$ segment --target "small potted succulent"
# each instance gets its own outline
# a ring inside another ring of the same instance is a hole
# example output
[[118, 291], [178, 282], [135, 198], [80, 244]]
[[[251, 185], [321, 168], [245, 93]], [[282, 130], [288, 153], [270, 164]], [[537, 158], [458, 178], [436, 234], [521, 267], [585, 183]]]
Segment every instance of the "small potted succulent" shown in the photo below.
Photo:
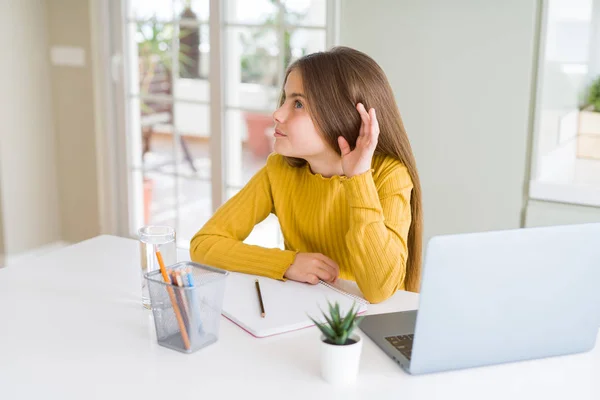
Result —
[[312, 320], [322, 333], [321, 340], [321, 373], [323, 378], [330, 383], [339, 384], [347, 384], [355, 381], [357, 377], [362, 346], [362, 342], [360, 336], [352, 333], [362, 319], [362, 317], [357, 317], [358, 307], [353, 306], [345, 315], [341, 315], [338, 302], [334, 304], [328, 303], [329, 307], [329, 315], [322, 311], [326, 323], [320, 323], [311, 317]]

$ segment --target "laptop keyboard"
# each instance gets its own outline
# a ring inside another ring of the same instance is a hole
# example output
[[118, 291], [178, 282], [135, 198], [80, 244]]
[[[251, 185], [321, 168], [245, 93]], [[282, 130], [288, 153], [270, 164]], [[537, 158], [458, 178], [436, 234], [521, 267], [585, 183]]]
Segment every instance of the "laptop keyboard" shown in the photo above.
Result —
[[413, 344], [414, 334], [410, 334], [406, 335], [402, 335], [385, 337], [386, 340], [399, 351], [403, 355], [409, 360], [411, 359], [411, 355], [412, 349]]

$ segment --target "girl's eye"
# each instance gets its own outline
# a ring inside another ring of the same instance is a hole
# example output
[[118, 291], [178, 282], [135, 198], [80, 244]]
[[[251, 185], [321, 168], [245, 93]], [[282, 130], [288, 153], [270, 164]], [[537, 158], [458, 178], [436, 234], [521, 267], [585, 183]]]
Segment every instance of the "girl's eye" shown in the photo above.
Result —
[[294, 107], [297, 108], [302, 108], [303, 106], [301, 102], [297, 100], [295, 100]]

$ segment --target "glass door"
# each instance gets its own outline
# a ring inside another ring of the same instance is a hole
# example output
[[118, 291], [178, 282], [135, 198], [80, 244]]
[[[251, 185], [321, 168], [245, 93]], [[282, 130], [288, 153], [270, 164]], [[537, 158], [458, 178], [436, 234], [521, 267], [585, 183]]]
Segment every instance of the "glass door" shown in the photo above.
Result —
[[[176, 228], [179, 247], [188, 248], [190, 239], [220, 205], [236, 194], [264, 164], [273, 146], [273, 115], [287, 64], [305, 54], [326, 49], [336, 43], [336, 0], [121, 0], [116, 17], [121, 22], [122, 37], [117, 46], [122, 48], [123, 87], [114, 102], [121, 111], [126, 159], [121, 164], [120, 173], [126, 177], [127, 197], [122, 215], [128, 215], [129, 234], [135, 236], [138, 228], [145, 224], [166, 224]], [[277, 217], [271, 216], [256, 227], [246, 242], [269, 247], [283, 247]]]

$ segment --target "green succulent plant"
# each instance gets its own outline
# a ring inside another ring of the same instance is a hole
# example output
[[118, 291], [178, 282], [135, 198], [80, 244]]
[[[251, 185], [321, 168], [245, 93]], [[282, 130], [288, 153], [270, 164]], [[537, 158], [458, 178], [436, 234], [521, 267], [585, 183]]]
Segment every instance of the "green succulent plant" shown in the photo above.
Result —
[[321, 331], [326, 338], [325, 342], [337, 345], [344, 345], [351, 344], [350, 337], [351, 333], [359, 324], [363, 317], [357, 317], [358, 308], [355, 303], [352, 306], [348, 313], [342, 316], [340, 312], [340, 308], [338, 303], [332, 304], [328, 301], [329, 311], [329, 315], [322, 311], [321, 311], [326, 321], [325, 323], [320, 323], [311, 317], [309, 317]]

